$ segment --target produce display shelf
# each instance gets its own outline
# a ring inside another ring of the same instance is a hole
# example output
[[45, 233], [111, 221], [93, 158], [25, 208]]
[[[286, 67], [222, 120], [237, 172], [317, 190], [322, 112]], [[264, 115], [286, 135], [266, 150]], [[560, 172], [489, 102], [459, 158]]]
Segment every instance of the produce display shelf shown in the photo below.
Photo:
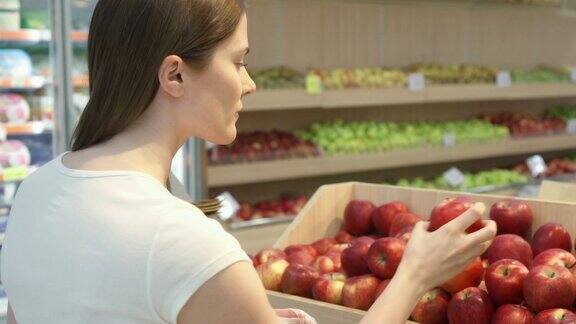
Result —
[[[0, 30], [0, 42], [30, 43], [49, 42], [51, 39], [51, 33], [49, 30], [29, 29], [23, 29], [14, 31], [4, 30]], [[88, 33], [84, 31], [73, 31], [71, 35], [72, 42], [86, 42], [88, 38]]]
[[32, 122], [20, 123], [2, 123], [1, 126], [5, 129], [7, 136], [16, 135], [37, 135], [53, 129], [53, 126], [51, 122], [41, 121], [30, 121]]
[[34, 76], [30, 77], [17, 78], [13, 77], [0, 77], [0, 90], [37, 90], [45, 86], [49, 82], [46, 78], [42, 76]]
[[308, 94], [304, 89], [276, 90], [260, 90], [244, 99], [245, 112], [260, 111], [317, 108], [325, 109], [370, 106], [385, 106], [411, 104], [418, 104], [448, 102], [489, 101], [538, 99], [570, 97], [576, 97], [576, 83], [535, 83], [533, 84], [515, 84], [509, 87], [499, 87], [492, 84], [430, 86], [421, 91], [412, 91], [406, 88], [356, 89], [329, 90], [317, 95]]
[[216, 187], [283, 180], [296, 178], [320, 176], [347, 173], [440, 163], [517, 155], [531, 153], [541, 153], [559, 150], [576, 149], [576, 135], [570, 134], [510, 139], [489, 142], [441, 147], [428, 147], [367, 154], [347, 154], [309, 158], [299, 158], [282, 160], [211, 166], [208, 167], [208, 187]]
[[259, 218], [246, 221], [234, 221], [229, 224], [229, 228], [235, 230], [239, 229], [252, 228], [265, 225], [288, 223], [294, 219], [296, 215], [280, 215], [282, 216], [277, 216], [265, 218]]

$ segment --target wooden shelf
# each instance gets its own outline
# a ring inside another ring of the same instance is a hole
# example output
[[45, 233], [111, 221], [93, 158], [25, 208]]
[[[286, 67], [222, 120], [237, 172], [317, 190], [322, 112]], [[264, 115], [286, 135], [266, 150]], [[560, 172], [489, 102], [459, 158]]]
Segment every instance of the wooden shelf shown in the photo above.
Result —
[[380, 170], [401, 167], [413, 166], [496, 157], [510, 156], [522, 154], [547, 152], [559, 150], [576, 149], [576, 135], [561, 135], [534, 137], [522, 139], [509, 139], [501, 141], [448, 147], [431, 147], [366, 154], [326, 156], [314, 158], [306, 158], [212, 166], [208, 166], [208, 187], [217, 187], [291, 179], [375, 170]]
[[422, 91], [415, 92], [404, 88], [378, 89], [356, 89], [330, 90], [318, 95], [310, 95], [304, 90], [264, 90], [258, 91], [244, 100], [246, 112], [257, 111], [317, 108], [336, 108], [414, 104], [449, 102], [490, 101], [537, 99], [568, 97], [576, 97], [576, 84], [570, 83], [539, 83], [537, 84], [516, 84], [510, 87], [498, 87], [494, 85], [461, 85], [431, 86]]

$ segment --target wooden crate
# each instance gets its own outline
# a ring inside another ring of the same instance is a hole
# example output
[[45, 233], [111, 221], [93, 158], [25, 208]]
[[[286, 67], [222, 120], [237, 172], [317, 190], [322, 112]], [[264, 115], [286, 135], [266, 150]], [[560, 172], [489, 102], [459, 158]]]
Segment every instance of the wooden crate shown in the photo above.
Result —
[[[344, 210], [348, 202], [353, 199], [367, 199], [378, 205], [395, 200], [399, 200], [405, 202], [413, 212], [427, 219], [433, 207], [439, 203], [442, 199], [459, 195], [471, 197], [475, 201], [485, 203], [488, 208], [494, 203], [506, 197], [498, 196], [470, 194], [420, 189], [414, 189], [391, 186], [351, 182], [321, 186], [305, 207], [277, 241], [274, 248], [283, 248], [292, 244], [308, 244], [324, 237], [334, 236], [341, 228]], [[275, 308], [296, 308], [304, 310], [317, 319], [320, 324], [327, 323], [358, 323], [365, 312], [341, 306], [320, 302], [310, 299], [269, 291], [268, 296], [270, 301]], [[520, 199], [529, 205], [534, 213], [534, 223], [532, 228], [536, 229], [544, 223], [552, 221], [562, 223], [572, 235], [576, 233], [576, 204], [525, 199]]]

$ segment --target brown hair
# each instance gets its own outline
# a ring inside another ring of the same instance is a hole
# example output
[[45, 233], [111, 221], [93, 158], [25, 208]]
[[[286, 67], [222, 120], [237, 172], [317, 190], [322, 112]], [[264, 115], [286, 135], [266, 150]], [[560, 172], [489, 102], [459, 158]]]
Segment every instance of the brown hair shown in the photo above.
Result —
[[88, 62], [90, 86], [90, 99], [81, 116], [73, 136], [72, 151], [78, 151], [108, 140], [124, 130], [144, 112], [151, 102], [159, 89], [158, 71], [165, 57], [173, 54], [179, 56], [194, 68], [201, 69], [207, 65], [217, 45], [233, 34], [244, 11], [243, 3], [239, 0], [99, 0], [95, 8], [91, 22], [88, 41]]

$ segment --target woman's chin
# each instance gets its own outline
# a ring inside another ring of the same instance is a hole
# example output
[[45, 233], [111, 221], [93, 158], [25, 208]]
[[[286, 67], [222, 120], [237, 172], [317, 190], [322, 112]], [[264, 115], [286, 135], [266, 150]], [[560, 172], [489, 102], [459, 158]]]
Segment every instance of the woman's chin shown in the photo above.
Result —
[[237, 133], [236, 127], [232, 127], [232, 129], [229, 129], [220, 136], [215, 137], [211, 139], [206, 138], [205, 140], [218, 145], [228, 145], [232, 143], [236, 139]]

